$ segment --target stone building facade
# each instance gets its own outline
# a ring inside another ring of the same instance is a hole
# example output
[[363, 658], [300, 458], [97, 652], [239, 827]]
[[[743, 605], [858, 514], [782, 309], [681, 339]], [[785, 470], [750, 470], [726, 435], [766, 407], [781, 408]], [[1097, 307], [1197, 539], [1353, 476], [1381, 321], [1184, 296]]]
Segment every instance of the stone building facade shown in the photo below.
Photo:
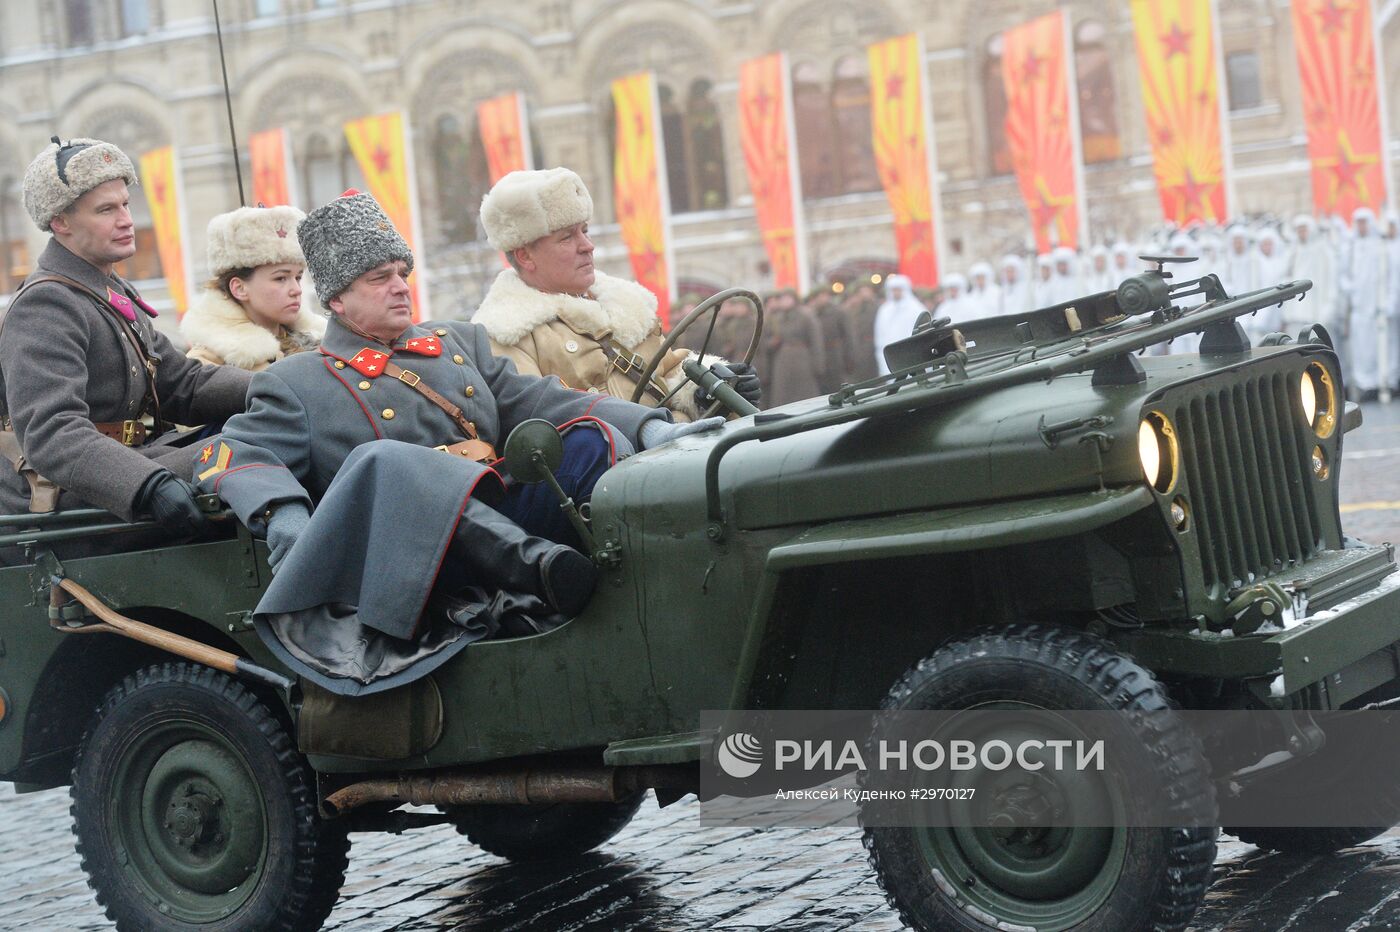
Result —
[[[684, 289], [766, 285], [767, 269], [740, 153], [735, 96], [740, 62], [771, 51], [787, 51], [792, 71], [813, 274], [820, 279], [887, 268], [895, 255], [890, 213], [870, 160], [865, 45], [914, 30], [923, 34], [942, 182], [944, 230], [952, 269], [1026, 245], [1029, 227], [1002, 147], [998, 33], [1056, 5], [1046, 0], [231, 0], [219, 3], [238, 136], [277, 126], [290, 128], [298, 201], [306, 208], [362, 182], [340, 128], [347, 119], [401, 109], [411, 121], [424, 240], [420, 247], [437, 316], [468, 316], [500, 265], [480, 236], [474, 215], [487, 179], [474, 117], [476, 101], [515, 89], [526, 95], [536, 165], [568, 165], [583, 175], [595, 195], [599, 265], [618, 275], [629, 271], [611, 208], [611, 79], [646, 68], [659, 76], [672, 200], [676, 274]], [[26, 162], [51, 135], [93, 135], [116, 142], [133, 154], [173, 143], [178, 151], [192, 283], [204, 279], [204, 229], [210, 217], [238, 205], [211, 0], [6, 0], [0, 7], [0, 296], [11, 291], [44, 241], [21, 210], [19, 184]], [[1220, 0], [1238, 209], [1283, 214], [1310, 209], [1309, 175], [1289, 6], [1279, 0]], [[1143, 231], [1158, 217], [1128, 3], [1073, 2], [1091, 237], [1099, 241]], [[1375, 0], [1387, 85], [1394, 86], [1400, 59], [1400, 0]], [[135, 199], [144, 250], [128, 273], [163, 298], [148, 211]], [[1400, 128], [1400, 94], [1391, 94], [1389, 122]]]

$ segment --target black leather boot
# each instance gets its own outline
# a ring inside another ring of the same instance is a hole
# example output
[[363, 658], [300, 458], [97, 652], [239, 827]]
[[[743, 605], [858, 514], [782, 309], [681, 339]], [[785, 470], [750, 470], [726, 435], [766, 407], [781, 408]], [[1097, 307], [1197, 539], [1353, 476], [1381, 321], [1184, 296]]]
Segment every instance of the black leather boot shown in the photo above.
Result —
[[573, 548], [531, 535], [504, 515], [482, 502], [470, 499], [455, 533], [455, 544], [475, 584], [490, 588], [497, 588], [538, 596], [551, 610], [568, 617], [574, 617], [585, 607], [596, 585], [598, 572], [591, 559]]

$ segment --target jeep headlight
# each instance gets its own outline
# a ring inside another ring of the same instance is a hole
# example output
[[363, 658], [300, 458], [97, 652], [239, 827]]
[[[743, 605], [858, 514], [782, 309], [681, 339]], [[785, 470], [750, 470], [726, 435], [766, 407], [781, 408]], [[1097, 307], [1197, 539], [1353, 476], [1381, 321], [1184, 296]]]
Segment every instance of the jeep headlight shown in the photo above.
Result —
[[1139, 455], [1146, 481], [1158, 492], [1164, 494], [1170, 491], [1175, 484], [1178, 464], [1178, 448], [1174, 430], [1168, 418], [1160, 412], [1154, 411], [1145, 415], [1140, 423], [1138, 438]]
[[1334, 382], [1328, 369], [1319, 362], [1312, 362], [1305, 369], [1300, 379], [1300, 402], [1305, 419], [1320, 438], [1327, 438], [1335, 431], [1337, 420], [1337, 395]]

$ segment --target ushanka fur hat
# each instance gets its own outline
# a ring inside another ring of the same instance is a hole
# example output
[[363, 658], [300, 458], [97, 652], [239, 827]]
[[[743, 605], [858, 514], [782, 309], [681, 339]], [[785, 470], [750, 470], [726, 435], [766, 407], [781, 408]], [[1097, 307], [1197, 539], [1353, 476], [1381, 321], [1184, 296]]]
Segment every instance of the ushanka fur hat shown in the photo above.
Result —
[[90, 190], [111, 180], [122, 179], [129, 185], [137, 184], [137, 175], [129, 158], [115, 145], [91, 138], [74, 138], [64, 145], [56, 135], [28, 166], [24, 178], [23, 197], [26, 210], [41, 231], [49, 234], [51, 221]]
[[297, 226], [306, 217], [303, 212], [292, 206], [246, 207], [215, 216], [209, 223], [207, 233], [207, 252], [211, 275], [217, 278], [226, 272], [237, 269], [253, 269], [265, 265], [292, 263], [306, 265], [306, 260], [299, 242]]
[[296, 228], [308, 269], [315, 283], [318, 298], [323, 307], [329, 309], [329, 302], [348, 288], [360, 275], [386, 262], [405, 260], [411, 272], [414, 265], [413, 252], [371, 195], [353, 189], [308, 214]]
[[590, 220], [593, 207], [592, 199], [581, 178], [569, 169], [558, 167], [545, 170], [511, 172], [502, 177], [485, 196], [481, 206], [480, 219], [492, 248], [505, 252], [527, 245], [552, 232]]

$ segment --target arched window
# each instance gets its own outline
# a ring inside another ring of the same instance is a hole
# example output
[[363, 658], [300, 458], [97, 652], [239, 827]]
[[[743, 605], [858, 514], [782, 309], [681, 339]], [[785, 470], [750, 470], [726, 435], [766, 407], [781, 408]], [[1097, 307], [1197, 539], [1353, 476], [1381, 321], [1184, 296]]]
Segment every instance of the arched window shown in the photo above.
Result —
[[63, 5], [66, 42], [69, 47], [73, 47], [90, 45], [94, 39], [92, 7], [91, 0], [64, 0]]
[[120, 13], [121, 35], [125, 37], [144, 35], [150, 30], [149, 0], [120, 0]]
[[839, 191], [835, 163], [834, 141], [823, 83], [816, 68], [807, 62], [793, 66], [792, 75], [793, 112], [799, 163], [804, 198], [819, 198], [831, 196]]
[[1111, 56], [1106, 43], [1107, 32], [1102, 23], [1087, 20], [1078, 26], [1075, 33], [1076, 74], [1079, 93], [1079, 111], [1083, 157], [1085, 164], [1118, 160], [1122, 154], [1117, 115]]
[[657, 91], [661, 121], [671, 212], [679, 214], [693, 210], [692, 190], [690, 182], [690, 164], [685, 127], [685, 117], [677, 103], [672, 89], [664, 84], [657, 84]]
[[866, 58], [847, 55], [838, 61], [835, 68], [831, 94], [832, 124], [836, 139], [837, 166], [840, 182], [839, 193], [851, 193], [874, 191], [881, 188], [873, 153], [870, 93]]
[[472, 192], [468, 174], [468, 147], [460, 121], [454, 116], [441, 116], [433, 126], [432, 162], [435, 193], [434, 205], [438, 215], [437, 228], [441, 242], [448, 244], [461, 244], [475, 240], [475, 212], [471, 210]]
[[986, 121], [986, 134], [987, 148], [993, 173], [998, 175], [1010, 173], [1013, 169], [1013, 160], [1005, 130], [1005, 122], [1008, 108], [1002, 64], [1003, 38], [999, 32], [988, 41], [983, 71], [984, 113]]
[[341, 135], [334, 145], [326, 135], [318, 132], [311, 135], [306, 142], [305, 156], [302, 160], [303, 169], [302, 190], [309, 211], [334, 199], [350, 188], [365, 189], [366, 185], [362, 174], [347, 143]]
[[698, 79], [691, 84], [687, 106], [687, 123], [693, 191], [692, 203], [702, 210], [720, 209], [728, 205], [728, 196], [723, 144], [723, 135], [718, 111], [712, 95], [713, 83], [704, 79]]

